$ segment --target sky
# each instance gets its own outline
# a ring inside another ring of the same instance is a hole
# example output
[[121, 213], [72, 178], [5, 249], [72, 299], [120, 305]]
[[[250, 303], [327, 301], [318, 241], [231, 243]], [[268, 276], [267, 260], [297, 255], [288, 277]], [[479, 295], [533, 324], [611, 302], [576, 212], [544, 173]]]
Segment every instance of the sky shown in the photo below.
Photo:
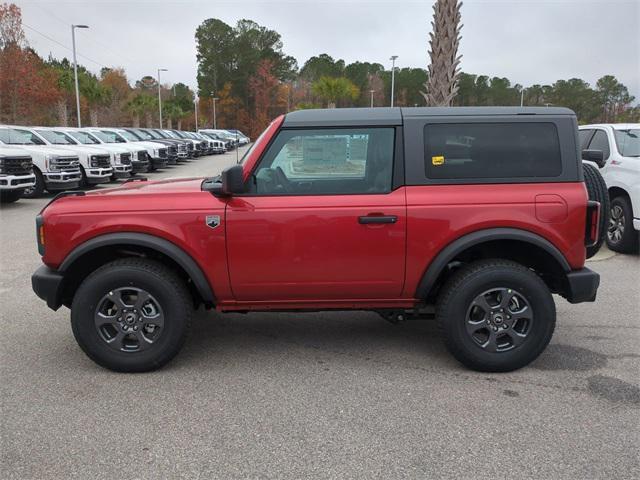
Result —
[[[197, 66], [194, 34], [196, 27], [208, 18], [218, 18], [232, 26], [244, 17], [281, 33], [285, 53], [296, 58], [300, 67], [312, 56], [325, 53], [349, 63], [357, 60], [381, 63], [390, 70], [390, 55], [398, 55], [397, 67], [428, 67], [428, 35], [431, 30], [433, 0], [412, 1], [346, 0], [278, 0], [227, 1], [209, 0], [12, 0], [22, 8], [25, 31], [30, 45], [42, 56], [71, 57], [70, 23], [90, 25], [88, 30], [76, 30], [78, 62], [97, 73], [103, 65], [124, 67], [131, 82], [145, 75], [157, 76], [157, 68], [168, 68], [162, 75], [162, 83], [182, 82], [195, 88]], [[548, 84], [560, 79], [581, 78], [593, 85], [603, 75], [614, 74], [640, 102], [640, 0], [463, 0], [462, 10], [461, 69], [468, 73], [505, 77], [526, 87], [533, 84]]]

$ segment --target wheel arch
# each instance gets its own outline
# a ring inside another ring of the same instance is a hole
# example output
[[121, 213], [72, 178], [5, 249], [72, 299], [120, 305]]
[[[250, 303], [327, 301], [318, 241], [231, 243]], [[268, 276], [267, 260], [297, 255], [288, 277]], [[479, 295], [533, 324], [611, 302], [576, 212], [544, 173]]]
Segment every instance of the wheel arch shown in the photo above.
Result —
[[552, 291], [562, 293], [565, 288], [564, 276], [571, 271], [571, 267], [561, 251], [545, 238], [532, 232], [515, 228], [492, 228], [472, 232], [458, 238], [446, 246], [431, 262], [425, 270], [416, 290], [415, 298], [424, 299], [433, 299], [439, 288], [449, 276], [459, 265], [475, 260], [490, 258], [503, 258], [517, 261], [537, 271], [543, 278]]
[[186, 281], [194, 299], [194, 304], [203, 303], [208, 306], [215, 305], [215, 296], [212, 288], [204, 272], [193, 258], [179, 246], [165, 239], [149, 234], [133, 232], [120, 232], [101, 235], [82, 243], [68, 254], [57, 269], [65, 278], [61, 294], [63, 304], [69, 305], [78, 286], [95, 268], [117, 258], [132, 256], [155, 258], [167, 263], [171, 267]]

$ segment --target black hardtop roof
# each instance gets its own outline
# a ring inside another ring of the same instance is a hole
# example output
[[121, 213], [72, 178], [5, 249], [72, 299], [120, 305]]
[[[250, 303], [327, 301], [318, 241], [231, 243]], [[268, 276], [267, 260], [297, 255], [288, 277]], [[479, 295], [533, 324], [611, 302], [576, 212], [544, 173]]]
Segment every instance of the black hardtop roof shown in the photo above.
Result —
[[285, 117], [282, 127], [301, 127], [316, 126], [320, 127], [335, 126], [382, 125], [402, 125], [402, 117], [411, 118], [434, 116], [481, 116], [518, 115], [575, 116], [574, 112], [568, 108], [558, 107], [393, 107], [378, 107], [376, 108], [351, 108], [317, 109], [300, 110], [288, 113]]

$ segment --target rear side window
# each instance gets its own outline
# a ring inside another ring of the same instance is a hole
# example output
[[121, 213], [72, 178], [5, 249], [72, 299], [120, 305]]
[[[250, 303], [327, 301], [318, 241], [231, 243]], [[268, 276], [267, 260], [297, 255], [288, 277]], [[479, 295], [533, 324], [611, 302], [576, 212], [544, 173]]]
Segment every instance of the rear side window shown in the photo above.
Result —
[[562, 164], [558, 132], [554, 123], [518, 123], [483, 123], [429, 124], [425, 126], [425, 168], [427, 177], [433, 179], [489, 179], [543, 177], [556, 177], [562, 174]]
[[589, 129], [590, 130], [586, 130], [582, 129], [584, 130], [579, 130], [579, 138], [580, 146], [582, 150], [587, 149], [588, 144], [590, 139], [593, 134], [593, 130]]

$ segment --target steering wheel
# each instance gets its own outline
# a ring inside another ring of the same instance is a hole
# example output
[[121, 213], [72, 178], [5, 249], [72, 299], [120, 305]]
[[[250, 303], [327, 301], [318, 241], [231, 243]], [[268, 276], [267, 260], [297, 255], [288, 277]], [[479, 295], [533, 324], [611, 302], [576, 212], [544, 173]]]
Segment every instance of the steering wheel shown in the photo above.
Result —
[[288, 179], [281, 167], [278, 166], [273, 170], [275, 173], [277, 185], [282, 187], [285, 192], [290, 193], [291, 191], [291, 183]]

